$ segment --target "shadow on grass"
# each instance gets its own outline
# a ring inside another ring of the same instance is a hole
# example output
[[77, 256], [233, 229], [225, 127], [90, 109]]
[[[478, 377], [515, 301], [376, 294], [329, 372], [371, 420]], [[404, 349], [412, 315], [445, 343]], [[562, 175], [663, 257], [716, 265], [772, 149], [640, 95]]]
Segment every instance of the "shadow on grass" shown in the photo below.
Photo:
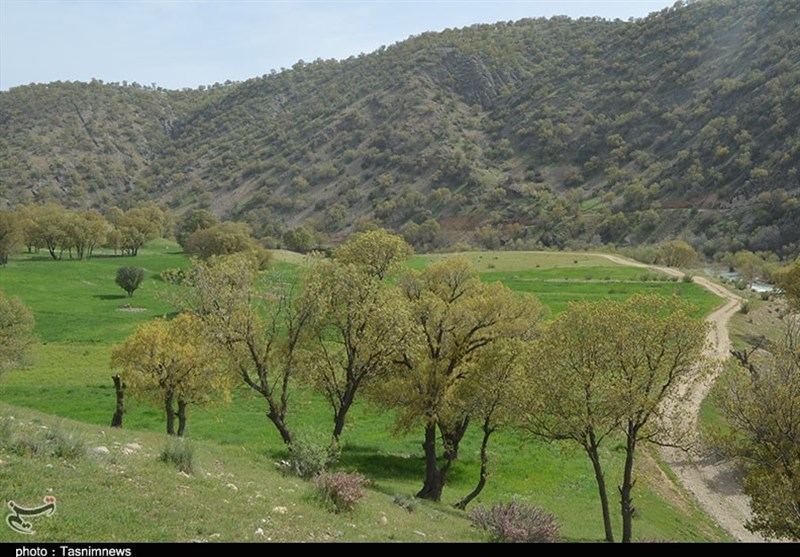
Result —
[[97, 295], [93, 295], [93, 297], [103, 300], [115, 300], [126, 299], [129, 297], [125, 295], [109, 294], [99, 294]]
[[347, 444], [342, 452], [339, 465], [348, 469], [354, 469], [373, 479], [413, 480], [423, 478], [424, 472], [424, 462], [421, 457], [414, 455], [386, 454], [376, 447]]

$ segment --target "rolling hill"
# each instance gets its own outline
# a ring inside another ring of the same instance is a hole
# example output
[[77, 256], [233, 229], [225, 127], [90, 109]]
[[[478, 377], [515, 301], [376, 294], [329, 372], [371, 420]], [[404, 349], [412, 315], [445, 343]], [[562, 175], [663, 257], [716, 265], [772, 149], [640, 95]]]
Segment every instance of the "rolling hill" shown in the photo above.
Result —
[[795, 0], [703, 0], [683, 2], [641, 20], [609, 21], [596, 18], [529, 19], [427, 33], [344, 60], [299, 61], [291, 68], [245, 81], [179, 91], [135, 84], [58, 82], [17, 87], [0, 94], [0, 205], [55, 199], [69, 206], [125, 207], [151, 201], [179, 210], [206, 206], [221, 215], [250, 222], [259, 234], [278, 238], [288, 228], [306, 224], [335, 238], [370, 220], [401, 231], [421, 250], [468, 240], [488, 248], [541, 245], [578, 247], [597, 243], [641, 244], [681, 235], [707, 254], [744, 248], [796, 255], [800, 247], [800, 7]]

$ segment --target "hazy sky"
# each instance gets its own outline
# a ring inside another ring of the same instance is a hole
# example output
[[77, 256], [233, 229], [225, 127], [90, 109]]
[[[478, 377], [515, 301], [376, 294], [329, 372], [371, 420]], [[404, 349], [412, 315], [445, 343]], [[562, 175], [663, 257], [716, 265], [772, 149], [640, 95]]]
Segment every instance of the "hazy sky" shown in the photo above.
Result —
[[0, 90], [33, 82], [100, 79], [107, 81], [153, 83], [170, 88], [190, 87], [228, 80], [243, 80], [294, 64], [299, 58], [308, 62], [318, 58], [345, 58], [402, 40], [413, 34], [483, 23], [553, 15], [588, 16], [625, 19], [643, 16], [673, 4], [675, 0], [387, 0], [337, 1], [265, 0], [151, 1], [93, 0], [0, 0]]

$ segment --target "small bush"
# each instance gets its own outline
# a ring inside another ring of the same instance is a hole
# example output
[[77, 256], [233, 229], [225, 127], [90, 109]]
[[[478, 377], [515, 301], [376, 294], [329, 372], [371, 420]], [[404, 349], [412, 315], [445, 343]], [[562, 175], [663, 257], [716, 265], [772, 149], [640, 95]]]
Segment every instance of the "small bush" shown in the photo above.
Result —
[[746, 281], [742, 280], [738, 280], [735, 282], [735, 286], [737, 290], [745, 290], [748, 288], [748, 284]]
[[743, 301], [739, 310], [739, 313], [746, 315], [750, 312], [752, 308], [752, 303], [748, 300], [744, 300], [746, 301]]
[[366, 496], [367, 479], [359, 473], [334, 472], [336, 473], [322, 473], [314, 478], [314, 484], [324, 504], [334, 513], [350, 512], [355, 509], [356, 504]]
[[125, 266], [119, 268], [117, 271], [115, 281], [122, 289], [126, 291], [129, 297], [133, 297], [133, 292], [138, 289], [144, 279], [145, 273], [143, 268], [132, 266]]
[[685, 283], [692, 283], [694, 278], [694, 276], [688, 273], [684, 274], [681, 280]]
[[551, 543], [557, 541], [560, 528], [554, 516], [542, 508], [523, 503], [512, 502], [495, 504], [490, 508], [478, 506], [468, 515], [473, 525], [488, 532], [492, 541], [510, 543]]
[[760, 299], [763, 301], [769, 301], [771, 297], [771, 293], [767, 291], [760, 293]]
[[328, 446], [318, 444], [308, 440], [298, 439], [291, 444], [289, 459], [283, 462], [280, 467], [285, 470], [304, 479], [309, 479], [324, 472], [330, 466], [334, 464], [338, 461], [340, 454], [340, 447], [335, 443]]
[[182, 472], [189, 474], [193, 474], [195, 467], [195, 449], [193, 444], [182, 439], [171, 439], [168, 443], [162, 450], [160, 456], [160, 461], [166, 463], [170, 463], [177, 467]]
[[412, 497], [408, 497], [402, 494], [396, 494], [393, 498], [393, 503], [402, 508], [410, 513], [415, 511], [418, 507], [419, 503], [416, 499]]
[[70, 433], [66, 433], [58, 429], [48, 429], [45, 438], [46, 438], [47, 452], [57, 457], [72, 460], [77, 460], [84, 456], [86, 452], [86, 446], [83, 440]]

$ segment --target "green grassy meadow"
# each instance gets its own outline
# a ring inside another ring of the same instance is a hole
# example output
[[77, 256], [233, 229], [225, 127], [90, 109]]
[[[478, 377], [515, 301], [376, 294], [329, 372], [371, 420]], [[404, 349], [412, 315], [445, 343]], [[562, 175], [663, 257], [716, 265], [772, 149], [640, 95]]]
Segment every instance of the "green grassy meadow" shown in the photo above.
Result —
[[[285, 455], [285, 449], [267, 419], [265, 403], [243, 387], [235, 393], [234, 403], [190, 410], [187, 436], [196, 442], [203, 473], [189, 479], [179, 479], [153, 457], [134, 456], [125, 466], [121, 455], [115, 465], [89, 459], [69, 468], [55, 460], [48, 469], [39, 461], [0, 454], [0, 477], [12, 478], [8, 492], [36, 495], [44, 482], [61, 492], [59, 501], [74, 498], [75, 520], [57, 528], [45, 539], [186, 540], [209, 537], [216, 514], [227, 507], [210, 503], [226, 491], [210, 474], [230, 474], [263, 490], [262, 497], [272, 501], [287, 497], [299, 511], [277, 517], [287, 523], [273, 539], [403, 540], [408, 541], [481, 540], [462, 514], [449, 507], [474, 487], [478, 473], [480, 440], [477, 431], [468, 432], [446, 486], [442, 504], [422, 504], [419, 511], [409, 514], [390, 502], [395, 494], [413, 495], [422, 483], [421, 435], [394, 436], [392, 413], [359, 403], [350, 413], [339, 469], [360, 471], [372, 481], [370, 501], [349, 518], [331, 517], [308, 499], [308, 485], [277, 473], [272, 463]], [[174, 243], [160, 241], [149, 244], [136, 258], [97, 257], [90, 261], [50, 261], [42, 255], [20, 255], [0, 270], [0, 289], [19, 297], [35, 311], [39, 341], [28, 366], [6, 373], [0, 381], [0, 414], [15, 413], [50, 424], [65, 419], [83, 423], [64, 422], [98, 445], [100, 431], [121, 443], [136, 441], [155, 453], [164, 442], [162, 410], [128, 399], [123, 431], [110, 431], [108, 427], [114, 408], [114, 395], [108, 365], [111, 347], [148, 319], [171, 313], [158, 272], [190, 264]], [[499, 431], [490, 445], [492, 474], [478, 504], [515, 498], [541, 505], [558, 516], [566, 540], [599, 541], [603, 533], [594, 480], [588, 459], [570, 446], [525, 439], [511, 431]], [[693, 284], [657, 281], [644, 270], [612, 264], [599, 256], [510, 252], [469, 254], [484, 280], [499, 280], [515, 290], [534, 294], [556, 314], [572, 299], [623, 298], [642, 291], [684, 295], [704, 314], [720, 301]], [[642, 454], [637, 472], [635, 536], [688, 541], [728, 540], [669, 480], [651, 454]], [[331, 414], [321, 397], [299, 386], [292, 393], [289, 424], [299, 435], [325, 442], [331, 429]], [[104, 521], [83, 531], [82, 507], [120, 487], [113, 478], [124, 481], [125, 509], [138, 515], [122, 522]], [[137, 513], [149, 503], [145, 493], [160, 501], [174, 495], [184, 488], [197, 497], [197, 533], [179, 512], [158, 511], [158, 524], [148, 513]], [[131, 300], [113, 281], [118, 265], [144, 266], [148, 277]], [[622, 460], [621, 447], [608, 442], [605, 451], [610, 491], [616, 483]], [[252, 539], [252, 520], [243, 530], [226, 518], [218, 518], [223, 539]], [[301, 257], [278, 252], [273, 272], [294, 274]], [[235, 506], [232, 497], [229, 509], [250, 521], [250, 513], [263, 512], [251, 501]], [[409, 264], [418, 269], [443, 255], [413, 257]], [[382, 513], [389, 515], [389, 528], [374, 527]], [[9, 539], [10, 531], [0, 527], [0, 541]], [[130, 487], [139, 483], [149, 486], [140, 493]], [[114, 466], [126, 469], [115, 477]], [[425, 538], [413, 532], [429, 530]]]

